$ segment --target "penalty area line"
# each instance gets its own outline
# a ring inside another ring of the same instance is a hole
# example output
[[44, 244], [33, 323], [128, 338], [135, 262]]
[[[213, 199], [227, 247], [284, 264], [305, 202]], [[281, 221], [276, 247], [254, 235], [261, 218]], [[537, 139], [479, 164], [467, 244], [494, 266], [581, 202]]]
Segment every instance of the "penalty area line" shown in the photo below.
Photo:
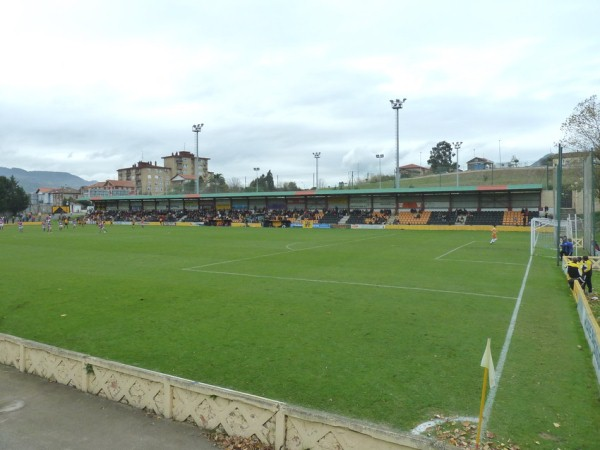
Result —
[[462, 291], [443, 290], [426, 288], [391, 285], [360, 282], [354, 282], [333, 280], [311, 279], [307, 278], [260, 275], [244, 273], [219, 271], [203, 270], [195, 268], [182, 268], [181, 270], [186, 271], [219, 275], [280, 280], [285, 281], [293, 281], [314, 283], [331, 284], [389, 289], [405, 290], [451, 294], [477, 297], [492, 298], [513, 301], [517, 299], [513, 297]]

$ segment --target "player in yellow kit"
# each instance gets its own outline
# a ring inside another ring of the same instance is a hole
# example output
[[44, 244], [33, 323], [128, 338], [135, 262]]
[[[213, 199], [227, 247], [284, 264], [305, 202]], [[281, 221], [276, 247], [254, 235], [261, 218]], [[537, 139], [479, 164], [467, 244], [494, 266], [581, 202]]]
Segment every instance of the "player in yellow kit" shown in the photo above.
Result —
[[493, 225], [491, 231], [491, 239], [490, 244], [492, 244], [496, 242], [497, 240], [497, 230], [495, 225]]

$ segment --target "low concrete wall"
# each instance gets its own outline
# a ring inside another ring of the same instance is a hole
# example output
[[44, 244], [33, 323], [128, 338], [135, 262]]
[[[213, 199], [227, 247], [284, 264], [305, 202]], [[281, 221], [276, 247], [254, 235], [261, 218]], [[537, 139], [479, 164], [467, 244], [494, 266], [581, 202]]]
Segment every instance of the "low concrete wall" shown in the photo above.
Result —
[[363, 450], [454, 449], [455, 447], [423, 437], [400, 433], [361, 422], [292, 406], [284, 403], [105, 360], [4, 334], [0, 334], [0, 363], [15, 367], [22, 372], [38, 375], [61, 384], [71, 386], [82, 391], [123, 403], [178, 421], [195, 423], [198, 427], [208, 430], [221, 430], [230, 435], [246, 437], [254, 436], [278, 450], [288, 449]]
[[[592, 354], [592, 363], [594, 367], [599, 386], [600, 386], [600, 328], [589, 305], [589, 303], [584, 291], [579, 283], [575, 282], [573, 287], [572, 294], [577, 305], [577, 310], [584, 333]], [[600, 269], [600, 257], [589, 257], [592, 261], [594, 270]], [[566, 275], [568, 261], [570, 258], [565, 256], [562, 261], [562, 267]]]

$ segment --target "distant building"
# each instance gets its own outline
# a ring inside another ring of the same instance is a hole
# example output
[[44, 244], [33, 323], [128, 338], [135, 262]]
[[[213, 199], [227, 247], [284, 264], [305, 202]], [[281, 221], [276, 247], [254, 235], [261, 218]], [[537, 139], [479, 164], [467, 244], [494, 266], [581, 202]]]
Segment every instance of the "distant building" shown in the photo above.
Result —
[[[589, 156], [590, 152], [570, 152], [568, 153], [562, 153], [562, 160], [563, 168], [574, 167], [582, 167], [583, 159]], [[558, 166], [558, 154], [551, 154], [549, 158], [552, 167]]]
[[51, 214], [53, 210], [53, 207], [62, 206], [67, 206], [71, 207], [70, 202], [79, 198], [81, 195], [79, 190], [71, 188], [46, 188], [42, 187], [37, 189], [30, 197], [30, 206], [28, 210], [36, 214]]
[[119, 181], [128, 181], [134, 183], [137, 195], [163, 195], [168, 194], [171, 176], [171, 168], [159, 166], [155, 163], [141, 161], [131, 167], [117, 170]]
[[117, 196], [136, 195], [137, 193], [135, 184], [133, 181], [121, 180], [107, 180], [103, 182], [99, 182], [89, 186], [85, 186], [81, 188], [81, 192], [84, 197], [104, 197]]
[[475, 157], [467, 162], [467, 170], [473, 171], [478, 170], [483, 170], [490, 169], [494, 166], [494, 162], [488, 159], [480, 157]]
[[201, 179], [207, 181], [209, 176], [208, 167], [208, 162], [210, 158], [198, 157], [196, 161], [195, 155], [187, 151], [182, 151], [173, 153], [169, 156], [162, 157], [164, 166], [170, 169], [172, 179], [177, 175], [192, 176], [192, 181], [194, 181], [196, 172], [194, 167], [197, 161], [198, 167], [198, 174]]
[[190, 182], [195, 186], [195, 177], [193, 174], [189, 175], [182, 174], [178, 174], [170, 179], [170, 190], [176, 192], [183, 193], [185, 190], [185, 186], [184, 188], [185, 183]]
[[422, 176], [430, 173], [430, 168], [421, 166], [414, 164], [407, 164], [409, 165], [400, 166], [400, 172], [401, 176], [407, 177], [411, 177]]

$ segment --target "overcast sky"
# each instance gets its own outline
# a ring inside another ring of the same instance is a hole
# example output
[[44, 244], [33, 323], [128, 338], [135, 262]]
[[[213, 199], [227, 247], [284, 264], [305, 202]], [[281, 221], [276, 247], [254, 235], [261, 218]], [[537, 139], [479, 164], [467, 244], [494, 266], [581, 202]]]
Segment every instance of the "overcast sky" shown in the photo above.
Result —
[[133, 1], [123, 0], [39, 1], [3, 1], [0, 10], [0, 166], [69, 172], [89, 180], [117, 179], [117, 169], [128, 167], [141, 160], [162, 163], [161, 157], [180, 150], [196, 151], [192, 124], [205, 123], [199, 138], [199, 156], [210, 158], [208, 170], [248, 183], [255, 175], [253, 167], [271, 171], [278, 182], [296, 181], [301, 188], [312, 187], [316, 163], [313, 153], [320, 152], [319, 177], [325, 186], [379, 171], [376, 154], [383, 152], [382, 173], [392, 175], [396, 156], [396, 115], [388, 100], [408, 98], [399, 114], [400, 164], [426, 164], [431, 149], [438, 141], [463, 141], [459, 164], [478, 156], [505, 163], [514, 155], [523, 162], [533, 162], [556, 147], [561, 125], [581, 100], [600, 92], [600, 2], [596, 0], [495, 1], [315, 0], [205, 0]]

